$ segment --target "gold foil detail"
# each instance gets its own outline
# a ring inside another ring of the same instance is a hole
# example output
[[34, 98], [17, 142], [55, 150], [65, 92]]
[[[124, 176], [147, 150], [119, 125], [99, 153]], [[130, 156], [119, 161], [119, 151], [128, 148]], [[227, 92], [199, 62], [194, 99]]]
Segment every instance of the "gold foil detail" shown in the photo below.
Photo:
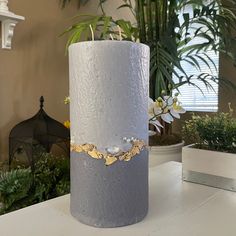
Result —
[[131, 149], [126, 152], [122, 152], [115, 155], [112, 155], [108, 153], [104, 153], [99, 151], [95, 145], [91, 144], [83, 144], [81, 145], [71, 144], [71, 151], [74, 151], [79, 153], [83, 152], [87, 154], [92, 158], [97, 159], [104, 159], [105, 161], [105, 165], [109, 166], [118, 161], [129, 161], [141, 152], [146, 146], [145, 142], [141, 140], [134, 140], [132, 141], [131, 142], [132, 146]]
[[118, 160], [117, 157], [113, 156], [106, 156], [105, 159], [105, 165], [107, 165], [108, 166], [113, 164], [114, 163]]

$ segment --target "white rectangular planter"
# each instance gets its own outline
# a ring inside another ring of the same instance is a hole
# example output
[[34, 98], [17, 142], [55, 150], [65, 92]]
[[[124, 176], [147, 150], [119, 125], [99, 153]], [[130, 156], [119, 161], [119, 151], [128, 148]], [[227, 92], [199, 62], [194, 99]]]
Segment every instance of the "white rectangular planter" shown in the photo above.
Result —
[[183, 180], [187, 181], [206, 185], [232, 191], [236, 191], [236, 154], [227, 153], [198, 149], [193, 147], [194, 145], [183, 147], [182, 153], [183, 171]]

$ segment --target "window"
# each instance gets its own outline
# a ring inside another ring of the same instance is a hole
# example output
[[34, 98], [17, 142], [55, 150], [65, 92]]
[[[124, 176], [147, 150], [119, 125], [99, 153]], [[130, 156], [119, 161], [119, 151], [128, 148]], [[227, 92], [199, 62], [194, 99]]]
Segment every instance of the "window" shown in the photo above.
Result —
[[[214, 89], [207, 89], [204, 83], [196, 80], [194, 81], [195, 80], [191, 81], [194, 82], [199, 88], [196, 87], [192, 85], [184, 85], [179, 88], [180, 93], [179, 98], [179, 99], [182, 103], [183, 107], [188, 111], [194, 111], [213, 112], [217, 112], [218, 110], [218, 84], [213, 82], [212, 81], [211, 85]], [[198, 71], [190, 65], [186, 63], [183, 63], [183, 67], [185, 71], [186, 71], [188, 75], [197, 74], [199, 74], [199, 71]], [[212, 51], [207, 54], [211, 57], [215, 64], [218, 69], [219, 67], [219, 54], [216, 54]], [[203, 73], [211, 73], [208, 68], [206, 64], [199, 60], [199, 64]], [[214, 76], [218, 76], [217, 71], [212, 71]]]
[[[193, 80], [191, 81], [199, 87], [199, 88], [192, 85], [184, 85], [179, 88], [180, 94], [179, 99], [182, 103], [183, 107], [188, 111], [197, 111], [210, 112], [214, 112], [218, 111], [218, 84], [214, 82], [210, 82], [213, 89], [207, 89], [204, 83], [198, 80]], [[212, 68], [210, 69], [202, 60], [198, 59], [197, 60], [201, 68], [201, 72], [188, 63], [184, 62], [183, 61], [182, 65], [188, 76], [193, 75], [198, 75], [201, 73], [208, 73], [214, 76], [218, 77], [219, 59], [219, 54], [213, 51], [209, 51], [207, 54], [213, 61], [216, 67], [216, 70], [212, 63]], [[204, 43], [203, 39], [199, 38], [195, 38], [192, 43]], [[192, 12], [192, 9], [185, 8], [184, 12]]]

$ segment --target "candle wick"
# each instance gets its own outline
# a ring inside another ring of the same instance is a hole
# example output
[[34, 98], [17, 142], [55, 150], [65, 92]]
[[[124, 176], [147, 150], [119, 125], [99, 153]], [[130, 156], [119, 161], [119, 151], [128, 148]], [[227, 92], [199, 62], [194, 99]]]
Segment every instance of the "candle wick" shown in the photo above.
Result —
[[94, 32], [92, 27], [91, 24], [89, 25], [90, 29], [92, 38], [92, 41], [94, 41]]
[[117, 25], [119, 34], [119, 38], [121, 42], [122, 40], [122, 36], [121, 29], [119, 25]]

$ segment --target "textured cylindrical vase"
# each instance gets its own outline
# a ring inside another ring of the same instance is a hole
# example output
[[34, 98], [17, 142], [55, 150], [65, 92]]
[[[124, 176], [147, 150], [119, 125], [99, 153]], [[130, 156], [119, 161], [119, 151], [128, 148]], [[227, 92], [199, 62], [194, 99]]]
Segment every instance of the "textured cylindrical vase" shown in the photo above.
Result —
[[[148, 209], [148, 151], [146, 147], [128, 161], [126, 152], [130, 151], [129, 140], [141, 140], [148, 144], [148, 121], [149, 47], [142, 44], [125, 41], [93, 41], [73, 44], [69, 48], [70, 86], [70, 105], [71, 135], [73, 146], [79, 145], [78, 152], [72, 149], [71, 154], [71, 212], [74, 217], [85, 224], [97, 227], [116, 227], [128, 225], [139, 222], [146, 216]], [[101, 155], [94, 152], [82, 152], [81, 145], [94, 145], [100, 153], [107, 153], [111, 150], [120, 150], [127, 159], [119, 159], [110, 165], [106, 165], [103, 159], [99, 159]], [[136, 145], [132, 152], [138, 151]]]

